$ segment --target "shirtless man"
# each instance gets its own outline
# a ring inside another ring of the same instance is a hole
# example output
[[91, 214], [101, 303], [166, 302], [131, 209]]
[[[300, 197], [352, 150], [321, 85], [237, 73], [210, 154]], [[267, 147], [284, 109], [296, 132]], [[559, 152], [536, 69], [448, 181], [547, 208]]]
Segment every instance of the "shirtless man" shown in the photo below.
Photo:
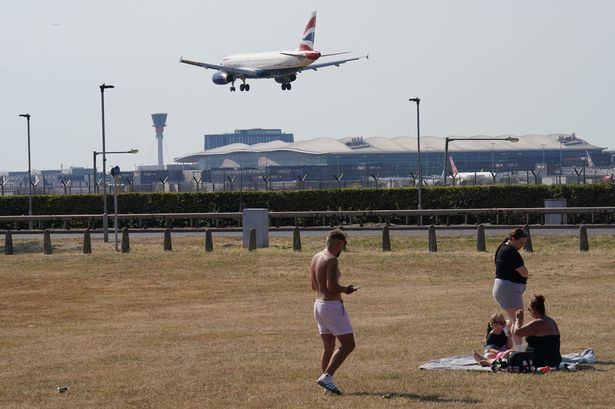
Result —
[[[323, 374], [315, 381], [327, 391], [340, 395], [343, 391], [334, 384], [332, 377], [338, 368], [355, 348], [354, 336], [351, 324], [342, 302], [341, 293], [350, 294], [354, 292], [360, 287], [351, 285], [343, 286], [339, 284], [340, 272], [338, 265], [338, 258], [346, 243], [346, 234], [340, 230], [336, 229], [329, 232], [326, 243], [326, 248], [312, 257], [310, 269], [312, 289], [316, 292], [316, 299], [314, 305], [314, 315], [324, 346], [321, 361]], [[336, 336], [340, 343], [340, 347], [335, 351]]]

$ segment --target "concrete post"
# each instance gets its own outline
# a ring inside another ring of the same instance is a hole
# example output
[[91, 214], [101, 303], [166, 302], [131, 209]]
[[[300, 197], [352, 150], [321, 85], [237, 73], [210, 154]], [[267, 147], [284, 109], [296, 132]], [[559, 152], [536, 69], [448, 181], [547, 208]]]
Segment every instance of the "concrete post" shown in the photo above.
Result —
[[8, 229], [5, 234], [4, 253], [6, 255], [13, 255], [14, 253], [12, 238], [12, 232]]
[[433, 224], [429, 226], [429, 232], [428, 237], [429, 251], [432, 252], [437, 252], [437, 243], [435, 226]]
[[256, 248], [256, 230], [255, 228], [251, 228], [249, 231], [249, 240], [248, 249], [250, 252], [255, 250]]
[[585, 225], [581, 225], [579, 230], [580, 238], [580, 251], [584, 252], [589, 251], [589, 244], [588, 239], [587, 230]]
[[84, 232], [83, 247], [83, 254], [92, 254], [91, 237], [90, 229], [86, 229]]
[[172, 251], [171, 233], [169, 228], [166, 228], [164, 232], [164, 251]]
[[302, 250], [301, 245], [300, 228], [296, 226], [293, 231], [293, 250], [296, 251], [300, 251]]
[[478, 225], [477, 234], [477, 251], [480, 252], [486, 252], [486, 248], [485, 233], [484, 226], [485, 225], [482, 224]]
[[527, 239], [525, 244], [524, 245], [524, 250], [527, 252], [533, 252], [533, 246], [532, 242], [530, 229], [529, 225], [525, 225], [524, 228], [524, 230], [527, 234]]
[[48, 229], [44, 229], [44, 237], [43, 250], [44, 254], [49, 255], [47, 254], [52, 254], [52, 247], [51, 242], [50, 233]]
[[128, 227], [124, 227], [123, 229], [122, 227], [121, 247], [121, 252], [124, 253], [130, 253], [129, 234]]
[[391, 245], [390, 238], [389, 227], [385, 225], [383, 228], [382, 237], [382, 250], [383, 252], [387, 252], [391, 251]]
[[208, 252], [212, 252], [213, 250], [213, 245], [212, 232], [208, 229], [206, 229], [205, 234], [205, 251]]

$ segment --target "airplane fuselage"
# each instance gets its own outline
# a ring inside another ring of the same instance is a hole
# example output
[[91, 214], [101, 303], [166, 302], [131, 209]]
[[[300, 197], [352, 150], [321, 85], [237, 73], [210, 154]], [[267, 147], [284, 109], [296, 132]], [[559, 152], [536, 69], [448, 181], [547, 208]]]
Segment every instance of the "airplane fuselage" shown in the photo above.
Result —
[[310, 51], [306, 52], [288, 51], [274, 51], [270, 52], [248, 53], [232, 55], [225, 57], [220, 65], [224, 67], [235, 68], [246, 68], [256, 70], [255, 78], [271, 78], [293, 74], [315, 62], [320, 56], [320, 52]]

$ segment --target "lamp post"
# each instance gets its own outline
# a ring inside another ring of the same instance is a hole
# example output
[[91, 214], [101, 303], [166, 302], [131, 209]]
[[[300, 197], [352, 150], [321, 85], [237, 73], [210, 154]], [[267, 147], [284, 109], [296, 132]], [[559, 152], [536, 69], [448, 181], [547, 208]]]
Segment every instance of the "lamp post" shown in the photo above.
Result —
[[106, 158], [105, 135], [105, 122], [104, 99], [104, 93], [105, 89], [111, 89], [115, 87], [112, 85], [108, 85], [103, 83], [100, 87], [101, 95], [102, 128], [102, 144], [103, 166], [103, 236], [104, 242], [109, 242], [108, 233], [108, 225], [107, 202], [107, 195], [106, 172]]
[[417, 207], [420, 211], [422, 208], [422, 200], [421, 196], [422, 182], [422, 174], [421, 165], [420, 158], [421, 160], [420, 141], [420, 114], [419, 116], [420, 108], [419, 110], [420, 102], [420, 98], [412, 98], [408, 100], [416, 103], [417, 121], [417, 158], [418, 178], [417, 201], [418, 206]]
[[500, 140], [512, 142], [518, 142], [520, 138], [508, 136], [510, 137], [470, 137], [466, 138], [446, 137], [445, 140], [445, 145], [443, 167], [443, 184], [446, 185], [447, 171], [448, 149], [449, 142], [454, 141], [476, 140], [481, 141], [487, 141]]
[[[101, 152], [93, 151], [93, 175], [94, 193], [96, 193], [96, 185], [97, 173], [96, 156], [101, 154], [104, 152]], [[135, 154], [139, 152], [138, 149], [129, 149], [131, 150], [123, 151], [108, 151], [107, 150], [106, 155], [113, 154]]]
[[562, 152], [562, 142], [560, 137], [559, 145], [560, 143], [560, 147], [559, 170], [559, 175], [558, 180], [559, 180], [558, 184], [561, 184], [562, 182], [562, 163], [563, 159]]
[[542, 160], [543, 168], [545, 173], [545, 177], [548, 174], [547, 169], [546, 161], [545, 150], [546, 144], [541, 144], [542, 150]]
[[[32, 211], [32, 184], [31, 169], [31, 165], [30, 130], [30, 119], [31, 115], [28, 113], [24, 114], [19, 114], [19, 117], [24, 117], [27, 121], [27, 134], [28, 156], [28, 175], [29, 197], [29, 216], [32, 216], [33, 212]], [[30, 218], [29, 223], [29, 230], [32, 230], [33, 226], [32, 220]]]
[[495, 143], [493, 142], [491, 142], [492, 150], [492, 173], [495, 173], [495, 168], [494, 149]]

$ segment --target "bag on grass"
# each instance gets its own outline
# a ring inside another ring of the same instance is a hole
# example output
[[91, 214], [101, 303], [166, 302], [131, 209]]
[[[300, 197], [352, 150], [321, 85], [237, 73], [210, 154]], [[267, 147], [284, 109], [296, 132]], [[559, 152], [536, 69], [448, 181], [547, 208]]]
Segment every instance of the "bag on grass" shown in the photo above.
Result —
[[531, 354], [526, 352], [514, 352], [508, 355], [508, 372], [527, 373], [531, 373], [535, 371], [535, 368]]
[[535, 366], [531, 354], [524, 352], [513, 352], [508, 355], [508, 358], [504, 359], [496, 359], [492, 364], [491, 370], [495, 372], [500, 371], [504, 371], [518, 373], [530, 373], [535, 372]]

